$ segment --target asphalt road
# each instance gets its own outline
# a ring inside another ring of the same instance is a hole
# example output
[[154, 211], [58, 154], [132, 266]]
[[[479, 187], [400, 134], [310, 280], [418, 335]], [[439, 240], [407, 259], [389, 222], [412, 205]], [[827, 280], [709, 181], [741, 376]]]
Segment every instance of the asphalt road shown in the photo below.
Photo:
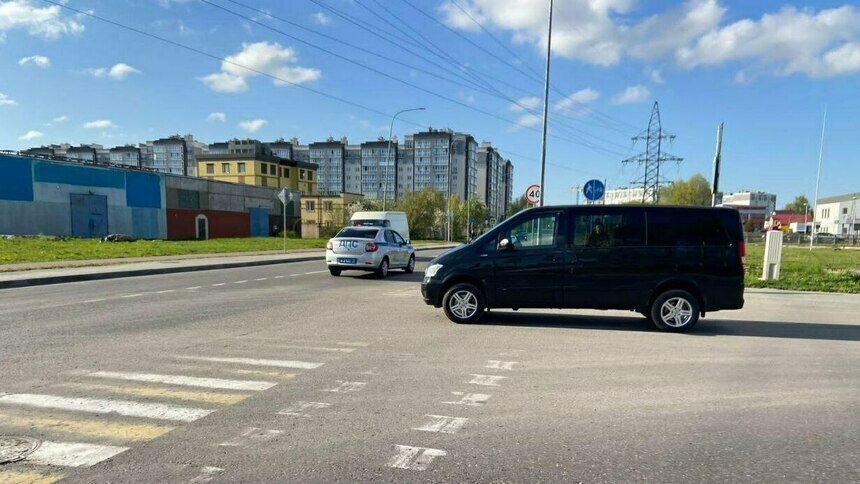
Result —
[[0, 482], [26, 482], [63, 477], [69, 482], [456, 481], [712, 482], [858, 482], [860, 471], [860, 296], [748, 291], [745, 310], [710, 314], [688, 335], [659, 333], [635, 313], [580, 311], [496, 311], [480, 325], [454, 325], [420, 300], [419, 285], [429, 254], [422, 252], [417, 272], [381, 280], [358, 274], [333, 279], [319, 262], [87, 282], [0, 291], [0, 434], [36, 438], [42, 445], [23, 461], [0, 466]]

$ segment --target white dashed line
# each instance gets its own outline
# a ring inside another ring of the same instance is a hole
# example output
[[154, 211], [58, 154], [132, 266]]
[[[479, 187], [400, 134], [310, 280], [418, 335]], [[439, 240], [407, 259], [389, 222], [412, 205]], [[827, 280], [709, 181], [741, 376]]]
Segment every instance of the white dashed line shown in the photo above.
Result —
[[470, 406], [479, 406], [484, 405], [491, 396], [487, 394], [458, 392], [450, 392], [454, 395], [462, 397], [459, 401], [451, 401], [441, 402], [444, 404], [463, 405]]
[[196, 484], [209, 482], [213, 480], [215, 476], [216, 476], [225, 470], [222, 468], [211, 466], [205, 466], [201, 468], [199, 475], [189, 481], [188, 480], [188, 484]]
[[286, 277], [283, 275], [277, 275], [279, 276], [274, 276], [274, 279], [280, 279]]
[[247, 280], [242, 280], [238, 281], [235, 281], [232, 283], [237, 284], [241, 284], [246, 283], [249, 281]]
[[292, 349], [313, 351], [328, 352], [350, 353], [355, 351], [355, 348], [339, 348], [317, 347], [310, 347], [295, 345], [286, 345], [274, 344], [273, 347], [284, 349]]
[[120, 296], [123, 298], [134, 298], [142, 296], [144, 294], [139, 293], [137, 294], [132, 294]]
[[324, 363], [283, 360], [258, 359], [246, 358], [216, 357], [189, 356], [176, 356], [176, 358], [181, 359], [221, 363], [233, 363], [257, 366], [266, 366], [286, 368], [309, 369], [315, 369], [321, 367]]
[[325, 271], [315, 271], [304, 273], [304, 275], [309, 275], [322, 273], [329, 272], [328, 270], [323, 270]]
[[386, 464], [390, 467], [413, 470], [422, 471], [426, 470], [434, 458], [448, 455], [444, 450], [428, 448], [399, 445], [395, 445], [398, 453]]
[[211, 284], [212, 287], [223, 286], [227, 284], [225, 283], [214, 283], [216, 284]]
[[421, 427], [415, 428], [413, 429], [420, 431], [446, 433], [453, 434], [460, 430], [464, 425], [468, 419], [466, 418], [437, 415], [425, 415], [431, 419], [431, 421]]
[[352, 392], [356, 392], [362, 390], [366, 384], [366, 382], [353, 382], [336, 380], [340, 384], [336, 387], [331, 389], [321, 390], [323, 391], [337, 393]]
[[281, 415], [296, 416], [309, 418], [311, 416], [303, 412], [310, 410], [315, 410], [327, 408], [332, 405], [330, 403], [320, 402], [310, 402], [300, 401], [279, 411], [278, 414]]
[[98, 299], [94, 299], [82, 301], [82, 303], [88, 303], [101, 302], [107, 300], [104, 298], [100, 298]]
[[490, 369], [509, 370], [507, 371], [513, 370], [513, 365], [517, 364], [520, 362], [512, 361], [487, 360], [487, 364], [483, 367]]
[[264, 281], [269, 279], [266, 277], [261, 278], [253, 279], [256, 281]]
[[185, 289], [187, 290], [194, 290], [199, 289], [202, 287], [200, 286], [192, 286], [194, 287], [189, 287]]
[[289, 277], [295, 277], [303, 275], [301, 274], [293, 274], [289, 275]]
[[170, 290], [165, 290], [157, 291], [156, 294], [163, 294], [175, 292], [177, 290], [172, 289]]
[[479, 374], [471, 374], [474, 378], [467, 383], [486, 386], [500, 386], [500, 381], [508, 377], [503, 376], [485, 375]]

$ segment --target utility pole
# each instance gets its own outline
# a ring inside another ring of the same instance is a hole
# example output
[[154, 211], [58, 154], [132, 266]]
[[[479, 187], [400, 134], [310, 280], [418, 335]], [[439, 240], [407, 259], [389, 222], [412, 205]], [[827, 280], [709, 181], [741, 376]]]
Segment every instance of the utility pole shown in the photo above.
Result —
[[671, 160], [680, 163], [684, 159], [667, 153], [662, 150], [662, 140], [674, 141], [675, 135], [664, 133], [662, 129], [658, 102], [654, 101], [647, 130], [644, 135], [640, 134], [632, 138], [633, 142], [645, 139], [646, 145], [646, 151], [622, 161], [622, 163], [636, 163], [644, 166], [645, 170], [644, 176], [640, 179], [633, 181], [631, 185], [641, 185], [643, 189], [642, 204], [648, 203], [657, 204], [659, 197], [659, 191], [661, 183], [660, 172], [660, 165]]
[[817, 210], [817, 206], [819, 195], [821, 172], [824, 149], [824, 140], [826, 124], [827, 111], [827, 107], [825, 104], [820, 143], [820, 147], [818, 165], [816, 186], [815, 195], [815, 199], [813, 203], [813, 222], [812, 233], [810, 239], [810, 252], [813, 248], [813, 244], [815, 235], [815, 221]]
[[720, 167], [721, 161], [721, 150], [723, 131], [723, 123], [721, 123], [717, 129], [717, 141], [714, 159], [714, 164], [712, 182], [712, 207], [716, 207], [719, 190]]
[[553, 4], [553, 0], [549, 0], [548, 30], [546, 64], [544, 98], [543, 121], [542, 132], [541, 155], [540, 199], [539, 206], [544, 206], [545, 189], [546, 151], [547, 130], [548, 122], [548, 107], [550, 80], [551, 48], [552, 26]]
[[576, 205], [579, 205], [579, 198], [581, 190], [582, 187], [579, 185], [575, 185], [571, 187], [571, 190], [575, 192], [576, 196]]
[[[388, 164], [390, 160], [393, 131], [393, 127], [396, 117], [403, 113], [413, 111], [421, 111], [425, 110], [424, 106], [419, 108], [414, 108], [398, 111], [392, 118], [390, 126], [388, 141], [388, 146], [386, 156], [383, 180], [384, 185], [383, 192], [383, 211], [385, 211], [386, 207], [388, 183]], [[395, 200], [397, 196], [396, 193], [397, 188], [395, 182]], [[394, 163], [396, 167], [396, 158]], [[396, 171], [395, 173], [395, 179], [396, 177]]]

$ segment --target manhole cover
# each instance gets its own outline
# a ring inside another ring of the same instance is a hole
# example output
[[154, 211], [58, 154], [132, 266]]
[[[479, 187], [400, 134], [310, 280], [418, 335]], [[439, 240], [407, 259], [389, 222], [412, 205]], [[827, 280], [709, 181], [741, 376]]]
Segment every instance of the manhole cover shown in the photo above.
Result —
[[0, 436], [0, 465], [22, 460], [37, 449], [41, 443], [38, 440], [25, 437], [9, 436]]

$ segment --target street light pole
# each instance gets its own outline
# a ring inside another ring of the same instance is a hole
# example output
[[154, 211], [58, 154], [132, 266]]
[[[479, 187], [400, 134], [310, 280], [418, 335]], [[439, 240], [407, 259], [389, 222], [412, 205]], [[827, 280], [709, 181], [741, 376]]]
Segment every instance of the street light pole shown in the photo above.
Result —
[[545, 186], [546, 145], [548, 118], [548, 104], [549, 98], [550, 76], [551, 42], [553, 5], [553, 0], [549, 0], [548, 34], [547, 45], [545, 80], [543, 119], [541, 150], [541, 166], [540, 195], [539, 206], [544, 206]]
[[[396, 119], [402, 113], [414, 111], [422, 111], [427, 108], [421, 107], [419, 108], [412, 108], [399, 111], [393, 116], [390, 125], [388, 140], [388, 144], [385, 163], [386, 162], [383, 179], [384, 186], [383, 191], [383, 212], [386, 208], [387, 194], [388, 181], [387, 177], [388, 173], [388, 163], [390, 159], [393, 130], [393, 126]], [[395, 193], [395, 200], [396, 198], [396, 186], [394, 187]]]
[[819, 194], [821, 171], [824, 149], [824, 141], [826, 122], [827, 110], [827, 106], [825, 105], [821, 134], [817, 176], [813, 214], [813, 222], [812, 235], [810, 238], [810, 250], [812, 250], [815, 236], [815, 225], [814, 223], [817, 211], [817, 206]]

